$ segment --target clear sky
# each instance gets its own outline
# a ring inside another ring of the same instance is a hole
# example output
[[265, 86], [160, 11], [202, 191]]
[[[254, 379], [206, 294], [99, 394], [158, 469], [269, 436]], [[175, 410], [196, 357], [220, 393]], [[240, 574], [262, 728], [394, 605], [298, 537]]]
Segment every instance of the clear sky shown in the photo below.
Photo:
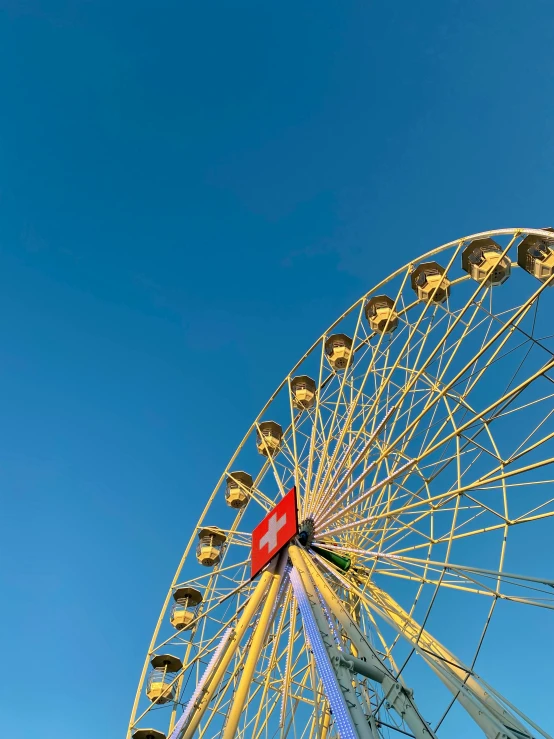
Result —
[[249, 0], [157, 3], [140, 0], [4, 0], [0, 4], [0, 370], [2, 381], [0, 469], [3, 509], [1, 589], [5, 685], [0, 694], [3, 735], [12, 739], [122, 737], [148, 640], [172, 573], [202, 502], [255, 414], [296, 359], [340, 312], [391, 270], [431, 247], [466, 234], [494, 227], [552, 225], [554, 214], [554, 5], [551, 0], [281, 1]]

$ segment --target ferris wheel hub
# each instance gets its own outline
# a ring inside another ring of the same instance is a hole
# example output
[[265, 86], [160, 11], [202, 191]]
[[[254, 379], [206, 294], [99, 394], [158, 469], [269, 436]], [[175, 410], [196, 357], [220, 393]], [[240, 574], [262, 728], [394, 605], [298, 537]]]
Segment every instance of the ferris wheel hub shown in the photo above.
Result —
[[301, 545], [306, 548], [310, 547], [313, 542], [315, 534], [315, 524], [313, 519], [310, 517], [307, 518], [300, 524], [299, 529], [298, 540]]

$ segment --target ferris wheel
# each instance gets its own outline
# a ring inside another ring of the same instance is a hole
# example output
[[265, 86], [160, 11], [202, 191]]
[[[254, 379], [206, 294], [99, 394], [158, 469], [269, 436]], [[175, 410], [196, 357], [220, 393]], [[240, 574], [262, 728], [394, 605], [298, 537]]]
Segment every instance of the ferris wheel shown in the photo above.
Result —
[[499, 613], [554, 609], [554, 582], [516, 565], [530, 561], [518, 553], [540, 538], [546, 542], [554, 533], [554, 289], [554, 229], [502, 229], [473, 235], [434, 249], [401, 268], [367, 292], [308, 349], [267, 402], [224, 469], [190, 537], [167, 594], [144, 663], [130, 719], [127, 739], [280, 739], [485, 736], [490, 739], [528, 739], [550, 736], [518, 708], [513, 694], [503, 696], [481, 675], [478, 658]]

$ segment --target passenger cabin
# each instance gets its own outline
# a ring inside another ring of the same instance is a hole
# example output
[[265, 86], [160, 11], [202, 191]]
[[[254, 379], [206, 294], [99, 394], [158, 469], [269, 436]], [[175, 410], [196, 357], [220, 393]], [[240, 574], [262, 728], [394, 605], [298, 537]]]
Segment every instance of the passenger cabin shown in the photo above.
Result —
[[336, 334], [328, 337], [325, 343], [325, 350], [329, 363], [334, 370], [343, 370], [347, 367], [352, 355], [352, 339], [348, 336], [344, 334]]
[[273, 456], [279, 451], [282, 438], [282, 427], [277, 423], [273, 421], [264, 421], [259, 424], [258, 428], [256, 445], [259, 453], [267, 457]]
[[166, 739], [166, 735], [162, 732], [155, 729], [149, 728], [135, 729], [132, 734], [132, 739]]
[[398, 327], [398, 315], [394, 308], [394, 300], [385, 295], [373, 296], [367, 303], [365, 307], [365, 315], [371, 330], [378, 333], [391, 333]]
[[462, 269], [468, 273], [476, 282], [483, 282], [487, 285], [496, 286], [503, 284], [509, 277], [511, 273], [511, 262], [507, 255], [502, 256], [502, 247], [491, 238], [483, 238], [471, 241], [464, 249], [462, 253]]
[[154, 655], [151, 661], [152, 670], [150, 671], [147, 682], [146, 692], [147, 696], [152, 703], [163, 704], [175, 700], [176, 694], [176, 686], [174, 681], [176, 674], [183, 668], [183, 664], [179, 658], [169, 654]]
[[198, 606], [203, 600], [202, 592], [193, 587], [185, 586], [179, 588], [174, 591], [173, 596], [175, 603], [171, 609], [170, 622], [176, 629], [185, 631], [190, 629], [193, 621], [196, 617]]
[[227, 537], [225, 533], [217, 527], [206, 527], [201, 529], [198, 535], [199, 539], [196, 552], [197, 559], [200, 564], [204, 566], [209, 567], [216, 565], [220, 562], [222, 549]]
[[[542, 282], [547, 281], [554, 273], [554, 229], [550, 227], [541, 230], [553, 233], [552, 239], [548, 239], [532, 234], [525, 237], [520, 243], [518, 247], [518, 265], [530, 274]], [[548, 284], [553, 287], [554, 280]]]
[[314, 403], [316, 394], [316, 384], [314, 380], [308, 376], [301, 375], [303, 376], [297, 376], [292, 379], [290, 384], [291, 390], [293, 407], [302, 410], [308, 409], [312, 407]]
[[253, 480], [250, 474], [243, 471], [236, 472], [231, 472], [227, 478], [226, 482], [225, 497], [227, 505], [233, 508], [238, 509], [242, 508], [248, 504], [253, 484]]
[[419, 300], [440, 304], [446, 301], [450, 293], [450, 280], [446, 277], [444, 268], [436, 262], [431, 262], [423, 263], [414, 269], [411, 275], [411, 285]]

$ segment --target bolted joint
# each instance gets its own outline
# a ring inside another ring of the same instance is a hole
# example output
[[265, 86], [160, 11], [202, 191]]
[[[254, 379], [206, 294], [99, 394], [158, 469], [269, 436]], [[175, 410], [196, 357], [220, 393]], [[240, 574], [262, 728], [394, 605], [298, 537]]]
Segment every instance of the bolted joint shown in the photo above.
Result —
[[333, 658], [333, 661], [336, 667], [344, 667], [353, 673], [357, 673], [363, 676], [380, 683], [382, 683], [386, 673], [380, 670], [371, 664], [352, 655], [343, 653], [337, 651]]
[[404, 716], [411, 706], [411, 702], [413, 698], [413, 690], [406, 688], [398, 682], [387, 675], [383, 680], [383, 687], [384, 697], [386, 701], [399, 715]]

